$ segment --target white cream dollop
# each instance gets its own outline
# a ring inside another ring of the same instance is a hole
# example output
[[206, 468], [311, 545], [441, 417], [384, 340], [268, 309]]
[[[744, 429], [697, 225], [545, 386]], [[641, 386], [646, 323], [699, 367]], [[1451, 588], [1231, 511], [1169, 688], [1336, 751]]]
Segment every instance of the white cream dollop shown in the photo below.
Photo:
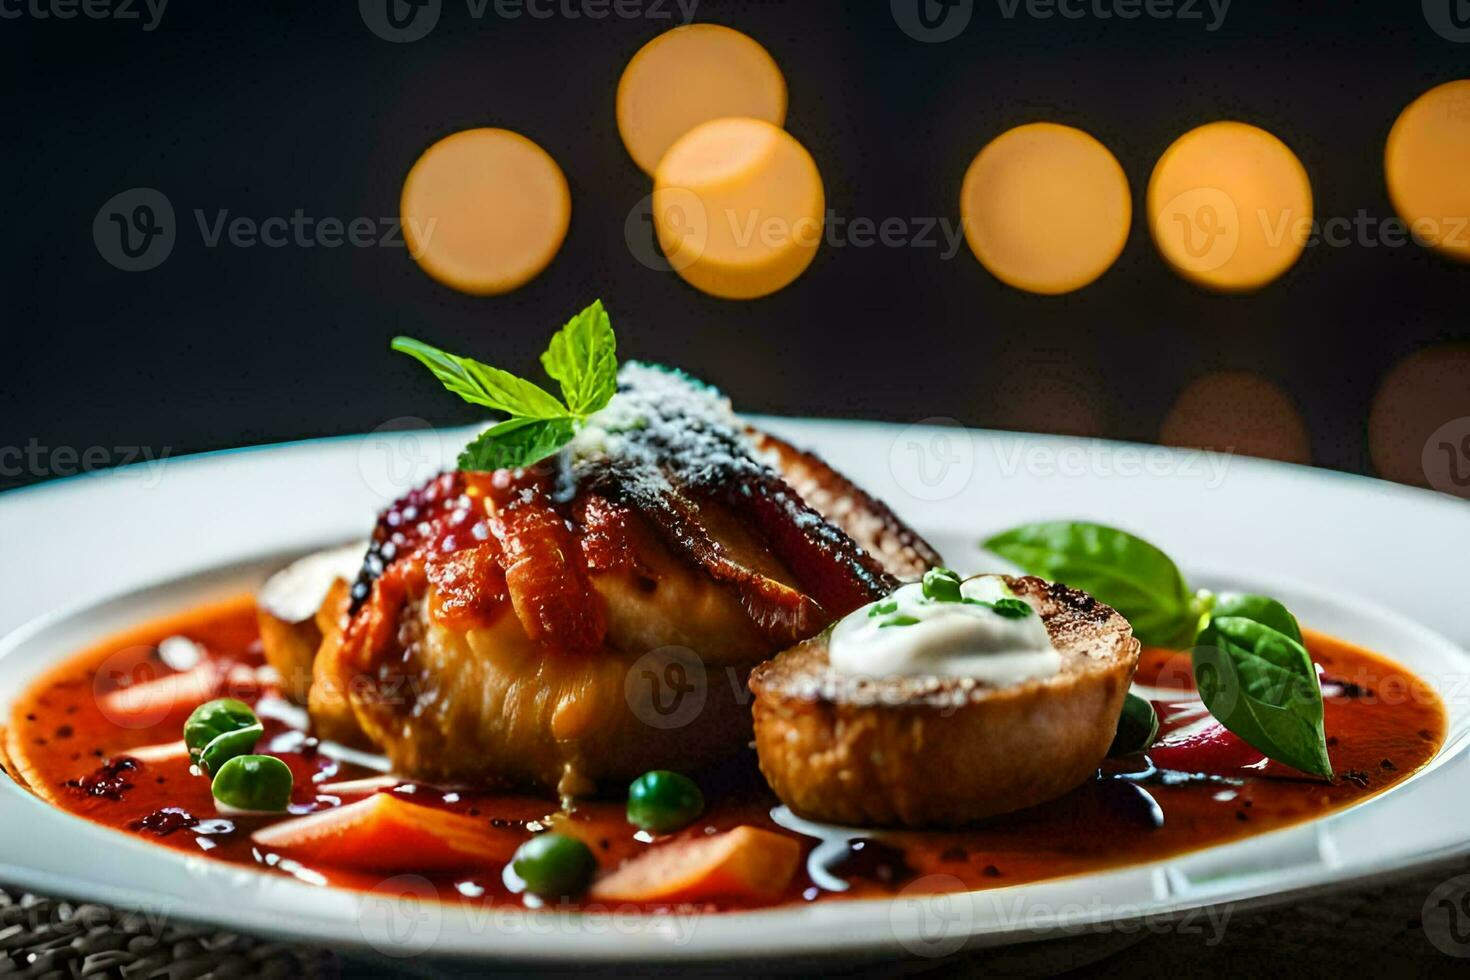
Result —
[[[902, 586], [887, 598], [854, 611], [836, 625], [829, 643], [829, 663], [839, 673], [868, 677], [901, 676], [967, 677], [991, 686], [1001, 687], [1055, 675], [1061, 670], [1061, 659], [1034, 604], [1031, 615], [1010, 618], [985, 605], [927, 599], [920, 582]], [[959, 589], [963, 597], [985, 603], [1013, 597], [1001, 576], [985, 575], [965, 580]], [[906, 625], [881, 625], [897, 616], [918, 620]], [[874, 607], [888, 603], [897, 604], [892, 611], [872, 616]]]
[[313, 553], [299, 559], [270, 577], [261, 588], [257, 597], [258, 603], [274, 616], [290, 623], [304, 622], [316, 614], [336, 579], [344, 579], [349, 583], [355, 580], [362, 566], [368, 547], [367, 540], [346, 546]]

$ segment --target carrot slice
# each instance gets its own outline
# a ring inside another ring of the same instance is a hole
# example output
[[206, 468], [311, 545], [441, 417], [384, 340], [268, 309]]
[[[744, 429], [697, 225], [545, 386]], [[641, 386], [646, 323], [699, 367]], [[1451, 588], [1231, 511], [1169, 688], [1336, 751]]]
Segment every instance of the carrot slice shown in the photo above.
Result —
[[185, 717], [200, 704], [224, 693], [234, 696], [250, 695], [260, 689], [254, 670], [242, 664], [222, 665], [208, 660], [192, 669], [122, 686], [101, 695], [97, 704], [107, 719], [117, 725], [127, 728], [151, 727], [170, 719]]
[[183, 739], [175, 742], [135, 747], [115, 754], [129, 757], [145, 763], [152, 763], [179, 760], [186, 760], [190, 758], [190, 752]]
[[378, 793], [364, 800], [263, 828], [251, 835], [256, 845], [284, 852], [314, 865], [368, 871], [450, 870], [508, 863], [525, 836], [519, 832], [489, 827], [487, 821], [407, 802], [393, 793]]
[[604, 901], [635, 902], [684, 902], [720, 898], [771, 899], [782, 893], [790, 881], [801, 857], [801, 845], [795, 840], [767, 830], [743, 826], [719, 835], [678, 841], [643, 853], [591, 886], [590, 897]]

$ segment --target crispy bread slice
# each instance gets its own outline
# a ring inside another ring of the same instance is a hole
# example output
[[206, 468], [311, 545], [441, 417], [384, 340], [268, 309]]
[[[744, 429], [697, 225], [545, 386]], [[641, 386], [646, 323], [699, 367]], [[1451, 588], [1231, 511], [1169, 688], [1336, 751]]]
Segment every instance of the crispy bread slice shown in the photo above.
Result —
[[997, 689], [970, 678], [919, 676], [867, 678], [838, 673], [828, 665], [828, 631], [786, 650], [751, 673], [756, 744], [763, 773], [779, 797], [800, 817], [855, 826], [952, 826], [1032, 806], [1061, 795], [1090, 777], [1107, 753], [1138, 658], [1139, 644], [1123, 616], [1082, 592], [1031, 577], [1006, 578], [1014, 593], [1036, 604], [1063, 664], [1057, 675]]

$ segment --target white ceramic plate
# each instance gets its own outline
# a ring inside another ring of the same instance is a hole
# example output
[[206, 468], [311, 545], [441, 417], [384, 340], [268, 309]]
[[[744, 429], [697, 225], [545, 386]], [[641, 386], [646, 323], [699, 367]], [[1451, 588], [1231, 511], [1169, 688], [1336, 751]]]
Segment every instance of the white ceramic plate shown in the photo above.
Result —
[[[820, 452], [927, 535], [955, 566], [968, 570], [987, 564], [975, 543], [989, 532], [1037, 518], [1093, 519], [1134, 529], [1176, 556], [1199, 585], [1265, 590], [1287, 601], [1304, 623], [1373, 648], [1413, 668], [1440, 691], [1451, 713], [1447, 746], [1423, 773], [1367, 803], [1313, 822], [1149, 865], [963, 895], [863, 901], [705, 917], [580, 917], [558, 913], [493, 912], [455, 904], [417, 904], [326, 889], [145, 844], [60, 812], [0, 779], [0, 879], [47, 893], [72, 895], [230, 928], [401, 956], [485, 957], [542, 963], [701, 961], [797, 956], [936, 955], [1050, 935], [1101, 930], [1164, 916], [1194, 915], [1207, 931], [1209, 910], [1225, 903], [1263, 901], [1403, 870], [1470, 850], [1470, 756], [1465, 557], [1470, 554], [1470, 508], [1448, 497], [1306, 468], [1106, 442], [969, 431], [955, 427], [766, 420], [772, 429]], [[289, 555], [362, 536], [379, 507], [450, 460], [468, 432], [394, 432], [192, 457], [1, 494], [0, 698], [10, 698], [44, 667], [121, 627], [216, 596], [252, 587]]]

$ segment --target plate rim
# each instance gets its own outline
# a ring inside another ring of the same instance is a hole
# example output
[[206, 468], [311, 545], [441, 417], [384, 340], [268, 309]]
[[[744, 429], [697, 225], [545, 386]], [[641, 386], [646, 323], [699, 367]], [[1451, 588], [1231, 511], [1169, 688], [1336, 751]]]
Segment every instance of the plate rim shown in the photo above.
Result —
[[[668, 962], [780, 956], [863, 954], [873, 952], [912, 952], [891, 927], [880, 935], [853, 935], [802, 926], [833, 917], [857, 918], [859, 913], [889, 910], [889, 926], [894, 897], [878, 897], [810, 906], [792, 906], [699, 917], [701, 921], [737, 922], [742, 931], [795, 917], [795, 929], [767, 930], [761, 949], [752, 949], [748, 938], [736, 934], [720, 940], [704, 937], [684, 946], [658, 940], [629, 944], [630, 936], [618, 936], [616, 946], [583, 943], [576, 950], [521, 931], [515, 938], [532, 940], [528, 945], [508, 944], [509, 935], [493, 932], [490, 937], [516, 948], [484, 944], [485, 935], [467, 934], [469, 942], [437, 944], [428, 955], [437, 958], [486, 958], [542, 963], [613, 962], [654, 951]], [[1400, 860], [1384, 860], [1334, 868], [1315, 868], [1287, 888], [1243, 887], [1231, 894], [1179, 899], [1139, 915], [1174, 915], [1219, 905], [1270, 904], [1303, 892], [1414, 872], [1470, 852], [1470, 841], [1462, 841]], [[1379, 804], [1466, 754], [1465, 744], [1452, 748], [1448, 739], [1431, 763], [1393, 787], [1332, 814], [1234, 841], [1143, 863], [964, 893], [966, 897], [1009, 895], [1041, 885], [1157, 875], [1183, 859], [1307, 832], [1334, 817]], [[234, 567], [259, 563], [311, 547], [304, 546], [188, 562], [182, 571], [137, 582], [101, 595], [89, 595], [31, 616], [0, 637], [0, 661], [46, 629], [98, 607], [135, 598]], [[0, 860], [0, 875], [10, 882], [60, 894], [107, 893], [103, 900], [121, 907], [140, 907], [128, 897], [142, 894], [138, 888], [57, 874]], [[300, 919], [251, 920], [249, 930], [302, 942], [344, 944], [363, 950], [382, 950], [350, 922], [329, 918], [338, 931], [295, 928]], [[250, 454], [360, 442], [371, 435], [342, 435], [195, 453], [167, 458], [162, 466], [206, 467]], [[152, 856], [160, 851], [154, 845], [57, 808], [8, 780], [0, 781], [0, 812], [11, 809], [14, 793], [45, 809], [36, 812], [75, 823], [79, 828], [116, 837]], [[1250, 468], [1271, 471], [1283, 468], [1392, 491], [1416, 502], [1459, 503], [1444, 495], [1351, 474], [1234, 456]], [[1058, 920], [1040, 931], [1012, 925], [966, 934], [964, 949], [1047, 937], [1094, 920]], [[1423, 622], [1373, 601], [1357, 599], [1396, 628], [1424, 634], [1462, 658], [1470, 659], [1466, 647]], [[322, 890], [269, 873], [183, 853], [181, 861], [200, 860], [231, 875], [245, 874], [305, 896], [321, 894]], [[0, 511], [19, 497], [35, 499], [44, 492], [106, 477], [110, 472], [76, 475], [0, 492]], [[1136, 443], [967, 428], [967, 433], [998, 438], [1158, 448]], [[183, 920], [231, 928], [231, 923], [201, 908], [191, 915], [188, 896], [171, 896], [175, 905], [165, 913]], [[896, 431], [903, 426], [846, 419], [782, 419], [771, 422], [835, 425], [857, 432], [867, 428]], [[1284, 581], [1292, 592], [1311, 591], [1343, 599], [1344, 593], [1308, 581], [1270, 577], [1259, 582]], [[360, 898], [361, 893], [342, 890], [341, 894]], [[1209, 579], [1238, 577], [1204, 574]]]

